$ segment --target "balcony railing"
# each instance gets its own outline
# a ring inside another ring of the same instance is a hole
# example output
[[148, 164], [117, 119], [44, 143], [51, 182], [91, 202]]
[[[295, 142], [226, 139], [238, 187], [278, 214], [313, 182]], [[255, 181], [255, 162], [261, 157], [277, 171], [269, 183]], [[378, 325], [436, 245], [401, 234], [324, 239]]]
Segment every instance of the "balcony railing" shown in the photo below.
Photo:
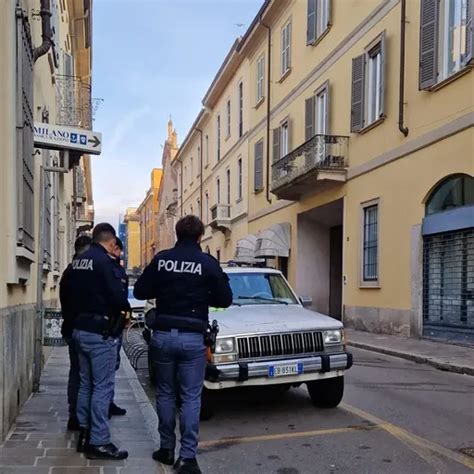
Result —
[[92, 123], [95, 112], [102, 99], [93, 99], [91, 96], [91, 86], [83, 81], [78, 76], [56, 75], [55, 79], [56, 85], [56, 98], [57, 114], [56, 119], [57, 125], [71, 126], [86, 129], [92, 129]]
[[219, 230], [230, 230], [231, 210], [231, 205], [227, 204], [217, 204], [210, 208], [211, 214], [211, 219], [209, 225], [213, 228]]
[[325, 135], [315, 135], [310, 139], [272, 165], [272, 191], [278, 195], [278, 191], [305, 177], [313, 174], [313, 172], [321, 170], [330, 171], [340, 171], [344, 172], [348, 167], [348, 161], [347, 157], [349, 137], [345, 136]]

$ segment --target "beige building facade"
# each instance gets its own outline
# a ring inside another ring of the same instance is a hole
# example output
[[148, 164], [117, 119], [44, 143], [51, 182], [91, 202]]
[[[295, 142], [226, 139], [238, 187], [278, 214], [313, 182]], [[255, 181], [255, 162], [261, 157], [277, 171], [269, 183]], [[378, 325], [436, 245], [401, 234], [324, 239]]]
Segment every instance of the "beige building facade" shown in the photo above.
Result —
[[128, 272], [139, 271], [141, 260], [141, 232], [140, 219], [137, 208], [127, 208], [124, 218], [126, 229], [125, 233], [127, 242], [126, 243], [126, 252], [127, 252], [125, 260], [127, 265], [126, 268]]
[[[339, 0], [266, 0], [246, 34], [236, 42], [203, 100], [203, 107], [173, 163], [179, 176], [181, 213], [202, 215], [208, 225], [203, 246], [223, 261], [244, 258], [262, 258], [283, 271], [301, 296], [312, 296], [313, 309], [343, 320], [347, 326], [375, 332], [465, 340], [474, 339], [474, 145], [473, 6], [470, 0], [424, 0], [417, 2], [398, 0], [369, 0], [362, 2]], [[209, 139], [210, 161], [207, 169], [206, 138], [201, 146], [201, 131]], [[243, 103], [243, 133], [239, 135], [240, 103]], [[241, 202], [237, 202], [241, 181], [245, 190]], [[240, 156], [244, 172], [238, 172]], [[238, 94], [243, 83], [243, 99]]]
[[38, 385], [42, 362], [42, 317], [45, 309], [59, 307], [58, 292], [61, 273], [72, 258], [74, 241], [77, 235], [91, 228], [94, 217], [90, 157], [73, 156], [68, 164], [62, 152], [34, 148], [33, 123], [37, 122], [91, 129], [92, 111], [90, 89], [92, 79], [91, 58], [91, 2], [80, 0], [58, 1], [18, 0], [3, 2], [0, 20], [0, 153], [0, 282], [0, 439], [4, 438], [23, 403]]

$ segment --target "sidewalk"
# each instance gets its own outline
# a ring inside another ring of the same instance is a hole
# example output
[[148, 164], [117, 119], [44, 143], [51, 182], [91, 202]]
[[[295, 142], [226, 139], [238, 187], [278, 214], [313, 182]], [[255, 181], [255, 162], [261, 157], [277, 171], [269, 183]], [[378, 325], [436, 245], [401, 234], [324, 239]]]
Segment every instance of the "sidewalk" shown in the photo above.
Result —
[[68, 417], [66, 394], [66, 387], [68, 367], [67, 348], [54, 348], [46, 364], [41, 379], [41, 391], [32, 395], [24, 406], [4, 444], [0, 444], [0, 474], [18, 473], [25, 474], [92, 474], [165, 473], [164, 468], [150, 457], [158, 444], [157, 417], [123, 351], [121, 367], [117, 374], [115, 398], [118, 405], [127, 409], [127, 415], [123, 417], [114, 417], [111, 422], [112, 439], [115, 444], [129, 451], [129, 459], [125, 461], [106, 461], [88, 460], [75, 450], [76, 433], [66, 432], [66, 425]]
[[426, 363], [439, 369], [462, 374], [474, 375], [474, 347], [451, 344], [424, 339], [407, 338], [407, 337], [371, 333], [350, 329], [345, 329], [348, 340], [348, 345], [410, 360], [420, 363]]

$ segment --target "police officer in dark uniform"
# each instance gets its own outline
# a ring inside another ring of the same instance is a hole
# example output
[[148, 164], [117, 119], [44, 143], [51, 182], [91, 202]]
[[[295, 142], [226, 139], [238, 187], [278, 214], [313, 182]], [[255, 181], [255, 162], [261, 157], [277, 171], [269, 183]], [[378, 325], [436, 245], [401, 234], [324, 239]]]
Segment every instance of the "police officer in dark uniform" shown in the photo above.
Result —
[[[121, 256], [123, 249], [123, 244], [120, 238], [116, 237], [115, 247], [110, 255], [122, 275], [121, 280], [123, 286], [128, 296], [128, 291], [129, 281], [128, 276], [124, 268], [121, 264]], [[126, 409], [120, 407], [115, 404], [114, 400], [115, 390], [112, 393], [111, 402], [109, 408], [109, 419], [113, 416], [123, 416], [127, 413]], [[120, 350], [121, 352], [123, 334], [122, 333], [118, 336], [117, 353], [117, 360], [115, 370], [118, 371], [120, 367]], [[114, 386], [115, 389], [115, 383]]]
[[[72, 270], [72, 266], [70, 263], [62, 275], [60, 282], [60, 299], [63, 321], [61, 332], [63, 337], [68, 344], [70, 367], [68, 378], [68, 386], [67, 391], [69, 410], [69, 418], [67, 426], [68, 430], [74, 431], [78, 431], [80, 428], [76, 412], [77, 401], [80, 382], [79, 365], [79, 358], [73, 338], [73, 321], [75, 314], [75, 310], [71, 303], [71, 299], [74, 289], [70, 287], [69, 280], [70, 274]], [[75, 251], [74, 258], [76, 258], [84, 252], [89, 249], [93, 239], [87, 235], [82, 235], [76, 239], [74, 246]]]
[[73, 260], [69, 280], [74, 292], [72, 298], [72, 307], [77, 311], [73, 323], [74, 328], [73, 335], [79, 355], [80, 371], [80, 386], [77, 405], [77, 414], [81, 430], [77, 448], [79, 452], [84, 452], [88, 459], [125, 459], [129, 454], [125, 451], [119, 451], [115, 445], [111, 443], [108, 419], [109, 406], [114, 384], [117, 349], [117, 327], [121, 325], [116, 316], [131, 309], [121, 279], [122, 275], [109, 255], [114, 249], [116, 236], [114, 228], [110, 224], [104, 223], [96, 226], [93, 231], [93, 242], [90, 249]]
[[[153, 333], [151, 344], [153, 360], [157, 371], [157, 410], [159, 418], [160, 449], [153, 454], [153, 459], [168, 465], [174, 465], [175, 470], [181, 474], [197, 474], [201, 472], [196, 460], [198, 438], [201, 398], [206, 366], [206, 349], [204, 338], [208, 325], [208, 307], [229, 307], [232, 302], [232, 293], [227, 275], [223, 272], [217, 260], [200, 250], [200, 241], [204, 232], [204, 226], [200, 219], [191, 214], [179, 220], [176, 226], [177, 242], [174, 248], [158, 253], [135, 284], [134, 294], [137, 299], [156, 299], [156, 319], [152, 325]], [[175, 450], [176, 398], [178, 393], [181, 399], [180, 417], [181, 439], [180, 457], [174, 464]]]

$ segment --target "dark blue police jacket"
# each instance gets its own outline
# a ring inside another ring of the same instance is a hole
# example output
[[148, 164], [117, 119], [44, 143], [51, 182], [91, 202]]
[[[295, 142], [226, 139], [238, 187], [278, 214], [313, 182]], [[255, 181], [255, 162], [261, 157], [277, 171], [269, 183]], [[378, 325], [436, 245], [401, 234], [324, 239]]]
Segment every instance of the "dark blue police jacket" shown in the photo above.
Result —
[[217, 260], [202, 251], [198, 243], [191, 240], [179, 240], [174, 248], [158, 253], [144, 271], [134, 286], [134, 296], [139, 300], [156, 299], [157, 323], [153, 328], [162, 330], [177, 329], [200, 332], [207, 328], [209, 307], [230, 307], [233, 298], [228, 277], [221, 268]]
[[71, 292], [69, 302], [78, 317], [74, 319], [73, 325], [75, 329], [91, 330], [91, 332], [98, 332], [96, 326], [88, 328], [87, 320], [96, 316], [100, 317], [113, 315], [130, 309], [127, 292], [123, 278], [123, 271], [108, 254], [105, 248], [99, 244], [93, 243], [90, 248], [72, 261], [70, 271], [68, 275], [68, 286]]

